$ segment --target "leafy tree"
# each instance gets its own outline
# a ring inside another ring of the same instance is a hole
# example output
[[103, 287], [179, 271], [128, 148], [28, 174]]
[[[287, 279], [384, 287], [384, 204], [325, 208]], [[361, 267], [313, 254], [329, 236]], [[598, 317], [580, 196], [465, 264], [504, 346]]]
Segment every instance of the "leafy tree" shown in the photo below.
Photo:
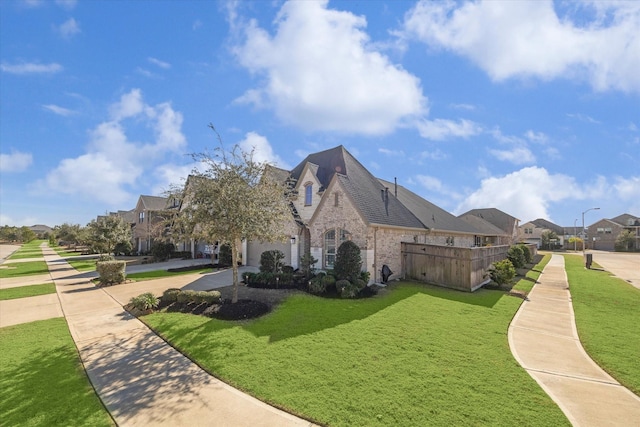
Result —
[[570, 237], [567, 242], [569, 242], [568, 243], [567, 247], [570, 249], [574, 248], [576, 250], [582, 250], [583, 246], [583, 239], [579, 237], [575, 236], [574, 237]]
[[616, 239], [615, 244], [615, 251], [632, 251], [634, 248], [635, 237], [634, 233], [630, 230], [622, 230]]
[[334, 266], [334, 271], [338, 280], [347, 280], [352, 283], [356, 283], [356, 280], [360, 278], [362, 265], [360, 248], [353, 241], [347, 240], [339, 246], [336, 254], [336, 258]]
[[551, 250], [555, 244], [556, 241], [557, 243], [558, 238], [557, 234], [554, 231], [550, 230], [546, 230], [544, 231], [543, 231], [541, 236], [542, 240], [542, 247]]
[[232, 304], [238, 301], [238, 275], [239, 245], [243, 239], [269, 242], [286, 240], [284, 225], [291, 217], [289, 203], [286, 199], [285, 184], [265, 177], [268, 163], [257, 161], [254, 157], [255, 150], [245, 151], [237, 144], [229, 151], [225, 150], [219, 135], [213, 126], [208, 126], [216, 133], [220, 145], [214, 149], [213, 154], [206, 152], [192, 155], [193, 159], [201, 164], [202, 169], [193, 171], [182, 191], [174, 192], [170, 196], [180, 201], [181, 209], [173, 222], [174, 228], [183, 236], [230, 244], [232, 256], [233, 287]]
[[68, 247], [72, 245], [75, 247], [80, 241], [81, 235], [81, 226], [78, 224], [73, 224], [63, 223], [62, 225], [54, 227], [54, 231], [57, 239], [61, 241], [65, 242]]
[[102, 216], [95, 220], [92, 220], [87, 226], [86, 244], [94, 251], [98, 253], [105, 253], [110, 254], [114, 252], [116, 245], [131, 241], [131, 226], [122, 217], [115, 215]]
[[285, 256], [283, 252], [279, 250], [268, 250], [270, 251], [265, 251], [261, 254], [260, 265], [260, 272], [278, 273], [282, 272], [283, 262]]
[[37, 237], [36, 233], [29, 228], [25, 226], [21, 226], [19, 230], [20, 239], [23, 243], [27, 243], [32, 241], [36, 239]]

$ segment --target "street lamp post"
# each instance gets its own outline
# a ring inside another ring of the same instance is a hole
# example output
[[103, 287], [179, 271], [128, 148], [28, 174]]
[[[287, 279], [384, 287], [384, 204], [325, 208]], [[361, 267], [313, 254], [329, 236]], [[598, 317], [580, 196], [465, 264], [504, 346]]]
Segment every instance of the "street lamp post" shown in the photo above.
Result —
[[583, 241], [583, 256], [584, 256], [586, 245], [587, 238], [585, 229], [584, 214], [592, 210], [598, 210], [601, 208], [597, 207], [595, 207], [593, 208], [587, 209], [586, 211], [582, 212], [582, 221]]
[[574, 222], [574, 252], [578, 251], [577, 250], [577, 228], [576, 224], [578, 219], [575, 219]]

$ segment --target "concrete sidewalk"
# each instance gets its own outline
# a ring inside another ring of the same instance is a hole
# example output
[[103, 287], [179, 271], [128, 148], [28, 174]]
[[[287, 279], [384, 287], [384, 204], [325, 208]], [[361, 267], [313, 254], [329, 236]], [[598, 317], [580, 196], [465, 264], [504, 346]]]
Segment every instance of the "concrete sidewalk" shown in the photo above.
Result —
[[[129, 295], [119, 295], [119, 302], [103, 289], [95, 287], [87, 278], [79, 280], [70, 273], [68, 265], [50, 248], [42, 248], [50, 269], [70, 331], [79, 351], [89, 377], [102, 401], [120, 426], [311, 426], [309, 422], [272, 407], [235, 389], [211, 376], [166, 343], [152, 332], [140, 321], [123, 310], [121, 301], [128, 301]], [[161, 286], [140, 282], [142, 286], [127, 288], [125, 284], [120, 289], [139, 295], [145, 286]]]
[[624, 387], [600, 368], [585, 352], [578, 338], [567, 278], [564, 268], [564, 258], [560, 255], [554, 254], [525, 302], [521, 306], [510, 326], [508, 336], [512, 353], [517, 360], [560, 407], [574, 426], [624, 426], [635, 425], [640, 419], [640, 398]]

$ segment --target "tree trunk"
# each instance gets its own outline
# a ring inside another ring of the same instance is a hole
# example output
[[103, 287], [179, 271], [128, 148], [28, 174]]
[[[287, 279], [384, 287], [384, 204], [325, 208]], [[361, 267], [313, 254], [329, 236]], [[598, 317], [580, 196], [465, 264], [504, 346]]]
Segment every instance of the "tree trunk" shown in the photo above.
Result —
[[238, 255], [238, 251], [236, 239], [231, 243], [232, 259], [233, 286], [232, 303], [237, 303], [238, 299], [238, 289], [239, 285], [238, 278], [238, 267], [237, 263]]

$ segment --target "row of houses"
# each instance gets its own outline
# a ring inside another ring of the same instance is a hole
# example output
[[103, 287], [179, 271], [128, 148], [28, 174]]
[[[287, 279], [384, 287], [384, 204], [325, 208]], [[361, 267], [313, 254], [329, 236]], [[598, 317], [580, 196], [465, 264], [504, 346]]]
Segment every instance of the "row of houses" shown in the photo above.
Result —
[[[269, 174], [272, 178], [295, 183], [291, 200], [292, 213], [289, 223], [283, 225], [291, 238], [284, 242], [243, 241], [241, 251], [243, 264], [257, 266], [263, 251], [270, 249], [280, 249], [285, 256], [285, 262], [295, 268], [299, 266], [301, 256], [309, 254], [318, 260], [316, 268], [332, 268], [339, 245], [346, 240], [353, 240], [361, 249], [364, 270], [369, 271], [373, 281], [379, 281], [383, 264], [395, 273], [391, 278], [403, 276], [403, 243], [452, 248], [472, 248], [510, 245], [518, 241], [519, 220], [495, 208], [475, 209], [458, 216], [452, 214], [424, 199], [403, 186], [375, 177], [341, 145], [331, 149], [311, 154], [291, 170], [270, 167]], [[165, 214], [180, 207], [167, 198], [142, 195], [134, 209], [112, 213], [122, 216], [132, 225], [134, 250], [140, 253], [149, 251]], [[215, 242], [191, 241], [177, 243], [177, 250], [190, 251], [193, 257], [206, 256], [215, 251]]]
[[545, 232], [552, 231], [558, 239], [552, 245], [562, 248], [571, 249], [576, 248], [575, 241], [569, 240], [576, 237], [585, 242], [585, 248], [590, 249], [608, 251], [616, 251], [616, 241], [619, 235], [624, 232], [630, 232], [634, 239], [626, 249], [632, 251], [640, 251], [640, 217], [635, 216], [625, 213], [610, 219], [601, 219], [590, 225], [583, 230], [581, 225], [565, 226], [560, 226], [544, 219], [538, 219], [522, 224], [518, 230], [518, 241], [533, 244], [542, 247], [543, 236]]

